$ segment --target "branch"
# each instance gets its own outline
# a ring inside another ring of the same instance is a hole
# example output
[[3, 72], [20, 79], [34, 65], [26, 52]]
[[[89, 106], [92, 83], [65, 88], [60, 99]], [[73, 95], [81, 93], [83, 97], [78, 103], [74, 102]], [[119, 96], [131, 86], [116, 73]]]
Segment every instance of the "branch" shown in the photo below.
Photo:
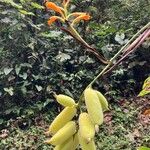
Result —
[[81, 44], [88, 49], [87, 50], [87, 51], [92, 53], [104, 64], [108, 64], [109, 62], [110, 61], [106, 60], [106, 58], [102, 55], [97, 52], [96, 49], [95, 49], [89, 45], [89, 44], [84, 41], [78, 33], [69, 23], [70, 22], [67, 22], [68, 28], [68, 29], [61, 27], [59, 27], [60, 29], [64, 31], [68, 34], [70, 35], [75, 39]]

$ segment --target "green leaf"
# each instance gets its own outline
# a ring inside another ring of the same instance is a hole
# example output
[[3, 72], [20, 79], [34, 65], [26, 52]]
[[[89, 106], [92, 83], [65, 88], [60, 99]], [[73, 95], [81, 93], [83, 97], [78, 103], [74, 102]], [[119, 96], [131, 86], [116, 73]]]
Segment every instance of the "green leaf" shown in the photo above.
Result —
[[121, 44], [124, 44], [124, 40], [125, 36], [124, 33], [117, 33], [115, 37], [115, 42], [116, 40], [119, 44], [123, 45]]
[[14, 2], [9, 3], [14, 7], [20, 9], [22, 9], [22, 6]]
[[25, 15], [28, 15], [35, 16], [35, 14], [31, 12], [29, 12], [25, 10], [19, 10], [19, 12]]
[[27, 88], [24, 86], [22, 86], [21, 89], [22, 93], [25, 94], [27, 93]]
[[59, 62], [61, 62], [71, 59], [71, 56], [67, 54], [61, 52], [55, 57], [61, 61]]
[[7, 75], [14, 69], [12, 68], [4, 68], [4, 72], [6, 76]]
[[17, 75], [18, 75], [21, 69], [21, 66], [17, 66], [16, 64], [15, 69], [15, 71]]
[[148, 77], [144, 82], [142, 89], [144, 89], [147, 85], [148, 87], [148, 83], [150, 86], [150, 77]]
[[138, 96], [144, 96], [148, 94], [150, 94], [150, 77], [148, 77], [144, 82], [142, 89], [142, 90], [139, 94]]
[[15, 95], [14, 94], [13, 89], [14, 91], [13, 87], [8, 87], [10, 88], [4, 88], [5, 93], [6, 92], [11, 96]]
[[11, 109], [7, 109], [5, 112], [6, 115], [7, 113], [7, 115], [13, 112], [14, 108], [9, 108]]
[[3, 124], [4, 122], [4, 120], [2, 119], [0, 119], [0, 124]]
[[136, 150], [150, 150], [150, 148], [142, 146], [143, 147], [140, 147]]
[[43, 108], [43, 104], [41, 103], [39, 103], [35, 106], [37, 106], [39, 111], [41, 111]]
[[24, 74], [19, 74], [19, 77], [23, 78], [25, 81], [27, 78], [27, 73], [22, 73]]
[[50, 99], [46, 99], [46, 101], [44, 103], [43, 107], [45, 107], [51, 102], [53, 101]]
[[1, 22], [7, 23], [7, 24], [11, 22], [10, 18], [6, 17], [0, 20], [3, 21]]
[[24, 67], [32, 68], [32, 65], [28, 63], [22, 63], [21, 66]]
[[150, 91], [148, 91], [142, 90], [139, 94], [138, 96], [144, 96], [150, 93]]
[[59, 36], [63, 33], [60, 31], [49, 31], [51, 32], [47, 33], [44, 32], [39, 35], [40, 36], [48, 38], [52, 38], [61, 37]]
[[33, 6], [35, 8], [40, 9], [44, 9], [44, 7], [35, 2], [31, 2], [31, 6]]
[[21, 107], [20, 107], [15, 106], [11, 108], [6, 110], [5, 113], [6, 114], [8, 115], [9, 114], [13, 113], [19, 115], [21, 110]]
[[25, 112], [25, 114], [29, 116], [34, 115], [34, 111], [33, 110], [29, 108], [30, 109], [26, 109]]
[[12, 0], [2, 0], [0, 1], [8, 4], [9, 4], [14, 7], [20, 9], [22, 9], [22, 6], [16, 3]]
[[36, 88], [39, 92], [43, 89], [42, 86], [35, 85]]

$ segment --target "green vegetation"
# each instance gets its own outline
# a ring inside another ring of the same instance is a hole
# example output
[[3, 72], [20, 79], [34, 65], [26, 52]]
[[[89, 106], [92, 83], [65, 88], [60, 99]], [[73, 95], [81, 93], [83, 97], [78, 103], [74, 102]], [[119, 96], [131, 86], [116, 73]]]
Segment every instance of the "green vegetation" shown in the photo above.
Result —
[[[51, 13], [46, 11], [43, 5], [43, 1], [31, 0], [1, 0], [0, 5], [0, 90], [0, 149], [31, 149], [46, 150], [51, 148], [42, 142], [46, 139], [45, 133], [50, 123], [62, 108], [55, 100], [53, 96], [53, 92], [60, 93], [64, 93], [78, 100], [81, 93], [86, 87], [105, 66], [92, 54], [85, 50], [86, 48], [60, 29], [58, 23], [54, 23], [57, 27], [47, 25], [47, 21]], [[100, 133], [96, 138], [96, 143], [99, 149], [106, 150], [136, 150], [140, 145], [150, 147], [150, 143], [149, 114], [143, 112], [150, 109], [150, 104], [148, 98], [135, 98], [142, 89], [143, 81], [150, 76], [150, 40], [148, 37], [141, 46], [118, 66], [115, 70], [98, 80], [94, 84], [94, 88], [103, 92], [107, 98], [111, 107], [110, 111], [105, 113], [105, 122], [100, 129]], [[108, 60], [114, 56], [120, 49], [124, 45], [144, 26], [149, 22], [150, 12], [149, 6], [150, 2], [147, 0], [109, 0], [105, 1], [93, 0], [86, 1], [72, 0], [71, 2], [72, 6], [70, 11], [75, 11], [88, 12], [92, 17], [89, 22], [83, 21], [76, 25], [75, 27], [85, 41], [94, 47], [99, 54], [103, 54]], [[59, 4], [61, 1], [52, 1]]]
[[[125, 99], [121, 102], [116, 104], [111, 104], [111, 111], [106, 113], [105, 114], [105, 120], [103, 126], [101, 126], [99, 135], [96, 138], [96, 143], [100, 149], [105, 150], [116, 150], [114, 149], [123, 150], [136, 150], [137, 147], [144, 145], [150, 148], [150, 136], [149, 138], [150, 131], [149, 127], [148, 116], [146, 117], [142, 114], [141, 110], [143, 110], [146, 108], [142, 104], [148, 105], [150, 100], [142, 98], [144, 99]], [[5, 132], [3, 129], [3, 134], [0, 134], [0, 136], [4, 136], [0, 144], [1, 149], [27, 149], [27, 148], [35, 150], [48, 150], [51, 146], [46, 145], [42, 142], [47, 138], [44, 133], [47, 129], [49, 124], [58, 113], [53, 113], [56, 111], [49, 110], [47, 113], [41, 114], [31, 120], [30, 121], [30, 125], [25, 125], [25, 123], [29, 124], [29, 120], [24, 120], [23, 118], [19, 118], [8, 122], [12, 125], [8, 128], [5, 128]], [[21, 123], [18, 125], [19, 121]]]

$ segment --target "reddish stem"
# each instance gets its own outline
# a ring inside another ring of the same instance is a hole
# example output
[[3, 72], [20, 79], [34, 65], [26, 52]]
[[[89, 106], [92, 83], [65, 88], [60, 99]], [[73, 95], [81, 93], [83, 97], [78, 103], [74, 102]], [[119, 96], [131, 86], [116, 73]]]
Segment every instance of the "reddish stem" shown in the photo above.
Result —
[[[114, 71], [114, 68], [120, 64], [128, 55], [134, 51], [144, 42], [146, 38], [150, 36], [150, 29], [148, 29], [143, 32], [145, 33], [141, 35], [133, 42], [132, 43], [127, 49], [124, 54], [122, 58], [117, 61], [111, 68], [107, 70], [104, 74], [106, 74], [112, 71], [113, 69]], [[131, 48], [132, 46], [132, 50]]]
[[96, 49], [95, 49], [88, 45], [86, 45], [79, 40], [73, 35], [72, 34], [71, 32], [66, 29], [62, 27], [59, 28], [64, 31], [68, 34], [70, 35], [79, 42], [85, 47], [88, 49], [86, 50], [94, 54], [102, 63], [107, 64], [108, 64], [109, 61], [108, 60], [107, 61], [105, 57], [97, 52]]

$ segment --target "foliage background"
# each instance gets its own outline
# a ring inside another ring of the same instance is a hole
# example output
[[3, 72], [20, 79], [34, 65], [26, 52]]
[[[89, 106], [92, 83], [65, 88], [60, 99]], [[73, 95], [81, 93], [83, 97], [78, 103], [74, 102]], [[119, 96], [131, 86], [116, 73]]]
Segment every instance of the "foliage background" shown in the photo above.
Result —
[[[77, 100], [79, 96], [86, 86], [100, 71], [104, 66], [94, 57], [86, 52], [84, 47], [81, 46], [70, 37], [54, 26], [49, 28], [46, 23], [46, 22], [52, 12], [47, 13], [45, 9], [42, 6], [43, 1], [29, 0], [1, 0], [0, 5], [0, 61], [0, 119], [1, 129], [9, 124], [7, 120], [19, 117], [32, 120], [32, 117], [48, 111], [56, 111], [60, 107], [56, 104], [51, 92], [53, 91], [57, 93], [65, 93], [73, 97]], [[149, 21], [150, 13], [150, 2], [147, 0], [109, 0], [105, 1], [93, 0], [72, 0], [72, 5], [70, 11], [80, 11], [89, 12], [93, 17], [90, 22], [81, 22], [77, 27], [77, 29], [85, 40], [96, 48], [99, 52], [104, 54], [108, 59], [116, 53], [128, 39], [129, 39], [143, 26]], [[139, 92], [142, 86], [144, 79], [150, 75], [150, 42], [147, 40], [138, 50], [127, 59], [110, 75], [99, 81], [95, 84], [95, 87], [105, 93], [111, 103], [113, 103], [120, 100], [120, 97], [127, 97], [136, 96]], [[56, 1], [60, 4], [59, 0]]]

